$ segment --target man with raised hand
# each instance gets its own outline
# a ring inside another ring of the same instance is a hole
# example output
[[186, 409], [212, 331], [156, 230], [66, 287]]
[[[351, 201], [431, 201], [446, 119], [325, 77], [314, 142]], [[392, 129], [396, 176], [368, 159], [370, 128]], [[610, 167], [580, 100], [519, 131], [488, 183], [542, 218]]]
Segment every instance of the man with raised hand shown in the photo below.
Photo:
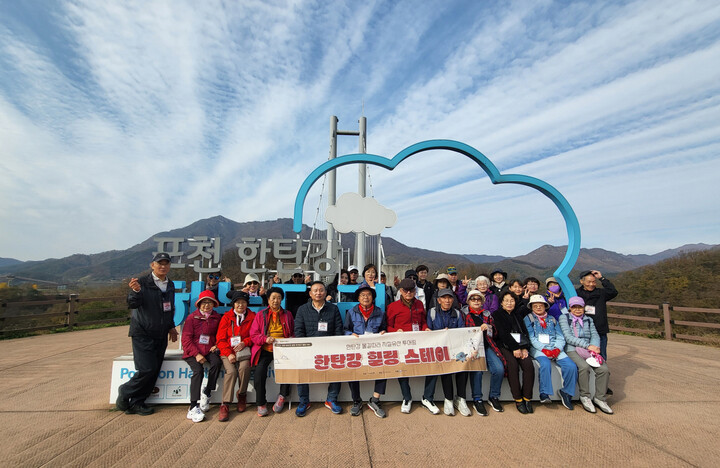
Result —
[[[308, 337], [338, 336], [345, 335], [341, 316], [337, 306], [326, 301], [326, 289], [322, 281], [316, 281], [310, 284], [310, 301], [300, 306], [295, 317], [295, 337]], [[329, 383], [325, 406], [335, 414], [340, 414], [342, 409], [337, 402], [340, 386], [339, 382]], [[296, 416], [303, 417], [310, 405], [309, 400], [309, 384], [298, 384], [298, 392], [299, 402], [296, 412]]]
[[133, 356], [136, 372], [129, 381], [119, 387], [116, 408], [129, 414], [150, 415], [155, 411], [145, 404], [145, 400], [150, 396], [160, 372], [168, 342], [168, 336], [173, 342], [177, 341], [178, 335], [174, 323], [174, 297], [175, 289], [173, 283], [167, 276], [170, 269], [170, 256], [166, 253], [157, 253], [150, 265], [152, 272], [140, 278], [132, 278], [129, 284], [131, 291], [127, 297], [128, 308], [133, 309], [129, 333], [132, 340]]

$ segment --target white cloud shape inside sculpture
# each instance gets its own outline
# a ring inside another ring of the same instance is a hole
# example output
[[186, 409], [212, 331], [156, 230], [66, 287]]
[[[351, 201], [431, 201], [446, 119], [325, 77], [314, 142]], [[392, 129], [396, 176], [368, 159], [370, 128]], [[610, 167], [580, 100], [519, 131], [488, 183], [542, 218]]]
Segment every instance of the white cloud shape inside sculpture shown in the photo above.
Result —
[[348, 192], [338, 198], [335, 205], [327, 208], [325, 215], [326, 222], [331, 223], [337, 232], [341, 233], [358, 232], [363, 232], [369, 235], [379, 235], [384, 228], [392, 227], [397, 222], [397, 216], [395, 212], [383, 206], [373, 198], [367, 197], [363, 198], [358, 193]]

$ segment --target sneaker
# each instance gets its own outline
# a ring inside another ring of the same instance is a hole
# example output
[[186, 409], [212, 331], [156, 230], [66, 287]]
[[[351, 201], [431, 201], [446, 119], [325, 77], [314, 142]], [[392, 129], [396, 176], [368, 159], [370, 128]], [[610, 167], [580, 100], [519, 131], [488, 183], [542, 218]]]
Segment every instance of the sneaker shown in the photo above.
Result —
[[240, 394], [238, 390], [237, 397], [238, 401], [237, 402], [237, 412], [241, 413], [245, 411], [247, 406], [246, 401], [246, 393]]
[[471, 412], [466, 403], [465, 399], [460, 397], [456, 397], [453, 402], [454, 405], [458, 410], [462, 416], [471, 416]]
[[358, 416], [361, 414], [362, 408], [362, 402], [356, 401], [355, 401], [350, 411], [351, 416]]
[[204, 386], [201, 392], [199, 404], [200, 409], [204, 412], [207, 412], [210, 408], [210, 401], [209, 403], [210, 396], [205, 393], [206, 389]]
[[596, 409], [591, 400], [590, 397], [588, 397], [580, 396], [580, 401], [584, 409], [588, 412], [592, 413], [596, 413]]
[[368, 402], [367, 405], [375, 414], [377, 417], [381, 418], [385, 418], [386, 414], [384, 410], [379, 406], [379, 399], [375, 398], [376, 397], [371, 397]]
[[260, 405], [257, 407], [257, 411], [258, 417], [263, 417], [267, 415], [268, 413], [267, 405]]
[[487, 416], [488, 414], [487, 410], [483, 401], [481, 400], [475, 400], [473, 403], [475, 409], [478, 414], [482, 416]]
[[124, 412], [128, 410], [130, 406], [130, 401], [125, 399], [120, 395], [119, 394], [116, 400], [115, 406], [118, 411], [122, 411]]
[[342, 412], [342, 408], [338, 405], [336, 401], [325, 400], [325, 407], [326, 407], [331, 410], [333, 414], [341, 414]]
[[528, 414], [527, 407], [526, 409], [525, 401], [519, 401], [521, 402], [516, 402], [516, 407], [521, 414]]
[[444, 403], [444, 410], [443, 408], [444, 414], [445, 414], [449, 416], [454, 416], [455, 413], [453, 403], [451, 400], [445, 398]]
[[532, 404], [533, 403], [529, 400], [524, 400], [526, 409], [528, 414], [532, 414], [534, 411]]
[[428, 409], [433, 415], [439, 414], [440, 410], [439, 409], [433, 402], [423, 398], [421, 401], [422, 405]]
[[567, 393], [561, 389], [557, 391], [559, 395], [563, 406], [567, 408], [569, 410], [573, 410], [574, 406], [572, 402], [572, 396]]
[[296, 410], [296, 416], [300, 417], [304, 417], [306, 414], [307, 410], [310, 406], [310, 402], [300, 402], [297, 407]]
[[228, 421], [229, 417], [229, 409], [228, 405], [224, 404], [221, 404], [220, 407], [218, 417], [218, 421], [223, 422]]
[[279, 395], [275, 403], [272, 408], [275, 414], [276, 413], [280, 413], [284, 408], [285, 401], [285, 397], [281, 395]]
[[497, 412], [503, 412], [504, 410], [502, 405], [500, 401], [497, 397], [490, 397], [488, 401], [492, 409]]
[[204, 420], [205, 416], [204, 412], [198, 407], [200, 406], [195, 406], [189, 410], [187, 414], [187, 419], [192, 420], [193, 423], [198, 423]]
[[548, 395], [544, 393], [540, 393], [539, 397], [540, 401], [540, 403], [544, 404], [551, 403], [551, 401], [552, 401]]
[[403, 400], [401, 407], [401, 413], [409, 414], [411, 410], [412, 405], [412, 401], [410, 400]]
[[143, 416], [150, 415], [154, 413], [154, 409], [150, 407], [146, 406], [144, 402], [138, 404], [129, 406], [125, 413], [128, 414], [137, 414]]
[[613, 414], [613, 411], [605, 401], [602, 401], [596, 398], [593, 398], [593, 402], [595, 406], [599, 408], [603, 413], [609, 414]]

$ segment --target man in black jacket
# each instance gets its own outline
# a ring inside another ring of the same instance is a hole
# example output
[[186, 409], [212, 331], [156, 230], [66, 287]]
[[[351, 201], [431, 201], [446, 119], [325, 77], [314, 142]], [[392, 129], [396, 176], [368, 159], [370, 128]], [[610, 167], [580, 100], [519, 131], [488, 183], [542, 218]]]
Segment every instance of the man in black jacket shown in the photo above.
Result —
[[[591, 317], [594, 322], [595, 326], [600, 337], [600, 348], [602, 357], [607, 361], [607, 335], [609, 332], [609, 328], [606, 303], [617, 296], [618, 292], [612, 283], [607, 279], [602, 276], [601, 272], [594, 270], [589, 270], [580, 274], [580, 287], [576, 289], [577, 295], [583, 299], [585, 303], [585, 314]], [[602, 288], [597, 288], [597, 280], [601, 280]]]
[[177, 341], [178, 334], [174, 324], [174, 286], [167, 276], [170, 269], [170, 256], [166, 253], [157, 253], [150, 266], [152, 270], [151, 274], [139, 278], [132, 278], [129, 284], [131, 291], [128, 296], [127, 301], [129, 308], [133, 309], [129, 333], [132, 340], [133, 356], [136, 372], [129, 381], [119, 387], [116, 408], [129, 414], [149, 415], [153, 413], [153, 409], [145, 405], [145, 399], [150, 396], [160, 372], [168, 342], [168, 336], [173, 342]]
[[[343, 322], [337, 306], [326, 301], [326, 289], [323, 283], [318, 280], [310, 284], [310, 301], [300, 306], [295, 317], [295, 337], [343, 336], [344, 332]], [[341, 386], [339, 382], [329, 383], [325, 405], [335, 414], [341, 414], [342, 408], [337, 404], [337, 399]], [[309, 384], [298, 384], [298, 391], [299, 403], [295, 414], [300, 417], [305, 416], [309, 403]]]

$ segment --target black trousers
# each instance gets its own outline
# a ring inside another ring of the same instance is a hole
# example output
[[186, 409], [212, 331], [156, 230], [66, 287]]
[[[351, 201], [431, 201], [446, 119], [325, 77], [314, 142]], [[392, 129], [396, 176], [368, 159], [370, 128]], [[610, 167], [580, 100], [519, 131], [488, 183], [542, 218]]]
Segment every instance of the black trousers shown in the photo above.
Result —
[[[191, 403], [199, 402], [202, 383], [204, 376], [204, 364], [199, 363], [194, 356], [185, 358], [186, 362], [192, 370], [193, 374], [191, 378], [190, 389], [190, 399]], [[204, 356], [209, 366], [207, 388], [211, 390], [215, 389], [218, 378], [223, 367], [222, 361], [218, 354], [211, 352]]]
[[[254, 384], [256, 392], [256, 404], [259, 406], [267, 405], [266, 384], [268, 368], [273, 361], [273, 353], [265, 350], [261, 349], [258, 363], [254, 371]], [[280, 395], [286, 398], [289, 396], [290, 390], [290, 384], [280, 384]]]
[[118, 392], [122, 399], [129, 401], [131, 405], [140, 405], [151, 395], [160, 372], [168, 342], [167, 334], [163, 338], [157, 339], [141, 336], [131, 336], [132, 344], [134, 364], [136, 371], [129, 381], [119, 387]]
[[[532, 399], [535, 376], [535, 370], [532, 358], [528, 354], [528, 358], [519, 359], [514, 356], [513, 352], [504, 348], [499, 348], [505, 358], [507, 365], [507, 378], [510, 386], [513, 399], [518, 400], [524, 398], [528, 400]], [[522, 368], [522, 385], [521, 387], [519, 372]]]
[[[347, 383], [351, 391], [351, 395], [354, 402], [361, 402], [362, 400], [360, 393], [360, 381], [353, 381]], [[386, 389], [387, 379], [381, 379], [375, 381], [374, 386], [374, 392], [378, 393], [381, 395], [385, 394]]]

